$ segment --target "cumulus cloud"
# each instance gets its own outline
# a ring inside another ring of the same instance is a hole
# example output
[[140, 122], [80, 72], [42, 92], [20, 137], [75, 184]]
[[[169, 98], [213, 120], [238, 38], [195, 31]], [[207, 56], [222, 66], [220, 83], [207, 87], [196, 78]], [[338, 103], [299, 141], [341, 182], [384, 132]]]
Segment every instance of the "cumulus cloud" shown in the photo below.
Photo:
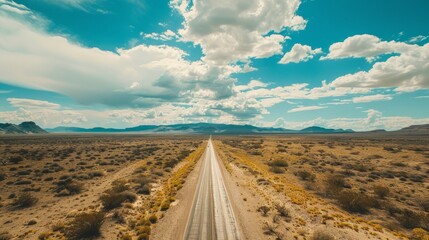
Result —
[[282, 44], [288, 37], [278, 34], [287, 28], [295, 31], [304, 29], [306, 22], [301, 16], [295, 14], [301, 2], [300, 0], [240, 0], [231, 2], [227, 0], [209, 1], [177, 0], [171, 0], [171, 6], [177, 9], [184, 18], [183, 27], [179, 32], [183, 40], [192, 42], [201, 46], [204, 56], [203, 60], [216, 64], [222, 64], [233, 63], [237, 61], [245, 61], [250, 58], [265, 58], [273, 55], [282, 53]]
[[322, 53], [322, 52], [321, 48], [313, 49], [310, 46], [298, 44], [295, 44], [290, 51], [285, 54], [279, 62], [279, 63], [283, 64], [294, 63], [305, 62], [313, 58], [315, 56], [314, 55]]
[[322, 109], [327, 108], [324, 106], [300, 106], [300, 107], [289, 109], [291, 110], [288, 110], [289, 113], [298, 112], [306, 111], [310, 111]]
[[19, 108], [30, 109], [36, 108], [51, 109], [56, 109], [60, 108], [60, 105], [55, 103], [53, 103], [46, 101], [30, 99], [18, 98], [7, 98], [8, 103], [15, 107]]
[[191, 97], [187, 93], [205, 89], [211, 91], [214, 98], [227, 97], [234, 93], [232, 89], [234, 80], [229, 76], [233, 73], [241, 71], [240, 67], [228, 65], [224, 66], [212, 66], [200, 61], [188, 61], [183, 58], [187, 55], [183, 50], [173, 47], [163, 45], [155, 46], [141, 45], [128, 49], [120, 49], [116, 52], [105, 51], [95, 48], [87, 48], [71, 42], [64, 37], [47, 34], [42, 30], [10, 15], [0, 12], [0, 56], [0, 64], [2, 68], [0, 78], [5, 83], [43, 90], [53, 91], [70, 97], [83, 104], [90, 104], [99, 103], [114, 106], [130, 106], [139, 107], [159, 105], [167, 100], [174, 100], [179, 101]]
[[413, 48], [414, 46], [405, 43], [393, 41], [383, 41], [379, 38], [375, 36], [367, 34], [357, 35], [349, 37], [342, 42], [338, 42], [331, 45], [329, 49], [329, 54], [326, 56], [321, 58], [321, 60], [332, 59], [355, 58], [366, 58], [370, 62], [375, 60], [377, 56], [384, 54], [395, 53], [401, 53], [406, 52]]
[[371, 95], [365, 96], [355, 97], [352, 99], [353, 103], [364, 103], [378, 101], [382, 101], [391, 100], [394, 98], [390, 95], [377, 94], [375, 95]]
[[352, 129], [356, 131], [367, 131], [376, 129], [397, 130], [412, 125], [425, 124], [429, 124], [429, 118], [416, 118], [400, 116], [383, 116], [382, 112], [372, 109], [370, 109], [362, 112], [366, 113], [366, 117], [358, 118], [333, 118], [331, 119], [317, 118], [307, 121], [301, 121], [297, 122], [287, 121], [282, 118], [280, 118], [273, 122], [272, 123], [266, 122], [262, 125], [267, 126], [274, 126], [281, 127], [289, 129], [301, 129], [312, 126], [322, 126], [322, 127], [338, 129], [338, 128], [347, 129]]
[[[369, 71], [362, 71], [352, 74], [348, 74], [337, 78], [330, 84], [334, 87], [343, 87], [378, 88], [394, 88], [399, 92], [409, 92], [429, 88], [429, 56], [429, 43], [422, 46], [395, 42], [381, 42], [373, 36], [365, 35], [364, 39], [372, 39], [368, 45], [364, 41], [359, 44], [350, 44], [354, 41], [345, 41], [344, 43], [348, 42], [344, 48], [338, 47], [332, 47], [333, 46], [342, 46], [335, 44], [331, 46], [330, 53], [326, 58], [364, 57], [371, 58], [383, 53], [394, 52], [398, 53], [399, 55], [389, 57], [387, 60], [375, 63]], [[355, 38], [360, 39], [361, 37]]]

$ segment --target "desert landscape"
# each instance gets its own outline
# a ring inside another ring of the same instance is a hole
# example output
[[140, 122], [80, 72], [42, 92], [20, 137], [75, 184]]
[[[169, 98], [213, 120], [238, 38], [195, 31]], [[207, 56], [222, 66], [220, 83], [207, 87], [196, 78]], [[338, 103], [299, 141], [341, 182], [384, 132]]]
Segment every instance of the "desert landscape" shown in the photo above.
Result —
[[[396, 133], [290, 134], [258, 135], [214, 135], [211, 140], [234, 214], [240, 239], [428, 239], [429, 219], [429, 161], [428, 134]], [[2, 159], [0, 167], [0, 203], [1, 239], [182, 239], [184, 235], [205, 156], [208, 136], [200, 135], [81, 134], [46, 134], [42, 135], [4, 135], [0, 137], [0, 148]]]
[[93, 236], [101, 236], [105, 239], [131, 239], [131, 236], [138, 236], [138, 239], [148, 239], [152, 227], [174, 201], [174, 195], [183, 183], [185, 178], [201, 154], [203, 137], [195, 136], [170, 136], [166, 137], [154, 136], [122, 135], [50, 135], [28, 136], [0, 136], [1, 163], [0, 168], [0, 219], [1, 239], [81, 239]]

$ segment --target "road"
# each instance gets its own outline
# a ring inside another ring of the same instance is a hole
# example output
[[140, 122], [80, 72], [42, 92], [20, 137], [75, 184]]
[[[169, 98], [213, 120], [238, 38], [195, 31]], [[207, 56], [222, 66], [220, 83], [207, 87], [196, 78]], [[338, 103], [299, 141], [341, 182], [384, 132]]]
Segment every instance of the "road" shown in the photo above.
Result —
[[230, 240], [239, 239], [239, 233], [233, 211], [226, 189], [220, 167], [215, 152], [211, 138], [210, 138], [204, 155], [196, 190], [191, 210], [187, 221], [187, 225], [184, 236], [184, 239], [189, 240], [207, 240], [216, 239], [221, 240], [226, 239]]

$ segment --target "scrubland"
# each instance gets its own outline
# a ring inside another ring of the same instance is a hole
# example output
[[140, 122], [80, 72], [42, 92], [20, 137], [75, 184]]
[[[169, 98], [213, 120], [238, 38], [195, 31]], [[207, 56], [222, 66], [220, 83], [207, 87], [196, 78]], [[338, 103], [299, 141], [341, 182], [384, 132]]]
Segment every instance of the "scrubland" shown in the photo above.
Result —
[[249, 217], [256, 218], [261, 232], [269, 239], [429, 239], [429, 137], [424, 135], [412, 136], [403, 135], [353, 134], [338, 134], [332, 135], [240, 136], [218, 136], [215, 143], [227, 169], [241, 187], [242, 202], [238, 204], [247, 209]]
[[190, 137], [182, 136], [99, 135], [60, 135], [38, 136], [1, 136], [0, 141], [0, 239], [78, 239], [93, 238], [116, 239], [149, 239], [153, 227], [175, 200], [175, 195], [185, 181], [187, 175], [193, 168], [202, 153], [204, 137], [194, 136]]

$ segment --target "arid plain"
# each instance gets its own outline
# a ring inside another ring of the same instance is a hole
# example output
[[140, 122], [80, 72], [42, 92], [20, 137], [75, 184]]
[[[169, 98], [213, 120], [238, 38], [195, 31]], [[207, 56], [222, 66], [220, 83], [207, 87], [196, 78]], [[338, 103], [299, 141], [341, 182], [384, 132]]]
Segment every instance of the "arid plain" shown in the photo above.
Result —
[[[355, 134], [220, 136], [213, 136], [213, 144], [240, 233], [240, 239], [428, 239], [429, 222], [429, 137], [425, 135], [414, 135], [386, 133]], [[0, 138], [1, 163], [0, 168], [0, 239], [172, 239], [183, 234], [198, 179], [202, 159], [205, 153], [209, 136], [197, 135], [128, 135], [118, 134], [53, 135], [4, 136]]]

